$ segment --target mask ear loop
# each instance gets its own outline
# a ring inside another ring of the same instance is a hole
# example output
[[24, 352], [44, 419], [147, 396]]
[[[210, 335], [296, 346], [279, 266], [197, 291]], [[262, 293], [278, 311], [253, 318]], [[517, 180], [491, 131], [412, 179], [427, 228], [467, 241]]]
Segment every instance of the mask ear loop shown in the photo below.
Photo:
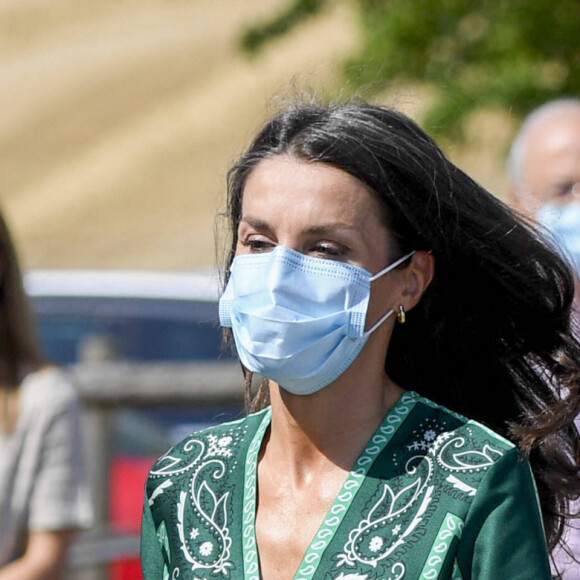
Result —
[[392, 309], [391, 309], [384, 315], [369, 329], [364, 333], [366, 337], [367, 336], [371, 334], [385, 322], [390, 316], [394, 314], [394, 310]]
[[[398, 266], [403, 263], [413, 255], [416, 251], [412, 251], [404, 256], [377, 273], [370, 277], [369, 280], [371, 282], [375, 280], [384, 275]], [[366, 337], [371, 334], [385, 322], [390, 316], [394, 314], [394, 310], [390, 309], [369, 329], [364, 333]]]
[[368, 281], [372, 282], [380, 277], [384, 275], [404, 262], [413, 255], [416, 251], [412, 251], [402, 257], [370, 277]]

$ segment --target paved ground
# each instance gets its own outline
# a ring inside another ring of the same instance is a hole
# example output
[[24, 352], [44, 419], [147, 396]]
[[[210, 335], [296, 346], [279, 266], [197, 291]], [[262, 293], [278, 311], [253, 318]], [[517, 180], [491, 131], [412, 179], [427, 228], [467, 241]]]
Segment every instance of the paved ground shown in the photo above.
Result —
[[[258, 58], [248, 59], [235, 48], [235, 41], [243, 25], [274, 13], [286, 0], [44, 0], [0, 0], [0, 196], [27, 267], [110, 267], [184, 269], [214, 263], [213, 216], [222, 205], [224, 177], [228, 165], [245, 144], [266, 113], [272, 95], [288, 92], [289, 81], [296, 75], [298, 84], [331, 91], [340, 83], [337, 63], [358, 45], [356, 19], [343, 1], [271, 46]], [[474, 149], [475, 168], [489, 176], [498, 171], [492, 160], [489, 172], [475, 146], [463, 161], [468, 167]], [[401, 104], [415, 106], [422, 98], [402, 93]]]

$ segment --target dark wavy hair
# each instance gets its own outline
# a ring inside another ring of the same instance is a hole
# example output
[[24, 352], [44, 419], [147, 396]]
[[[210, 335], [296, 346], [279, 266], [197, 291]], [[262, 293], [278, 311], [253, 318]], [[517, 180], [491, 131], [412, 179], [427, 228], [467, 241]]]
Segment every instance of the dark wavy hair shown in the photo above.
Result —
[[23, 286], [22, 277], [16, 253], [8, 227], [0, 211], [0, 431], [10, 432], [16, 424], [18, 405], [13, 403], [19, 386], [26, 374], [37, 370], [47, 363], [41, 351], [36, 334], [26, 294]]
[[[536, 227], [496, 198], [448, 160], [436, 143], [411, 120], [397, 111], [365, 103], [326, 104], [298, 103], [283, 111], [267, 123], [228, 174], [228, 219], [233, 237], [227, 265], [234, 259], [245, 179], [261, 160], [283, 153], [308, 162], [322, 162], [343, 170], [365, 183], [384, 205], [384, 222], [393, 239], [397, 258], [413, 250], [432, 250], [435, 260], [435, 276], [419, 304], [409, 313], [406, 324], [397, 326], [389, 346], [385, 367], [389, 376], [398, 384], [483, 423], [515, 443], [529, 459], [537, 482], [549, 549], [559, 542], [571, 501], [580, 494], [580, 439], [572, 421], [580, 411], [580, 346], [570, 329], [574, 286], [572, 271]], [[248, 409], [255, 410], [268, 402], [267, 388], [263, 383], [256, 393], [250, 392], [251, 373], [245, 373]]]

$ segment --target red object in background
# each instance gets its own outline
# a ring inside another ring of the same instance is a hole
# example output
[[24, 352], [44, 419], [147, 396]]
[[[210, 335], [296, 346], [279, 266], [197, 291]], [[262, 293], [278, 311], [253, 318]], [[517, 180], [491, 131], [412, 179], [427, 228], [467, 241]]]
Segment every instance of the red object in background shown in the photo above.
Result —
[[109, 565], [109, 580], [142, 580], [142, 576], [139, 558], [129, 558], [125, 559], [119, 560]]
[[[111, 460], [109, 486], [109, 520], [112, 531], [116, 533], [127, 534], [138, 534], [140, 530], [144, 488], [145, 481], [149, 470], [157, 457], [117, 456]], [[139, 557], [119, 559], [109, 565], [109, 580], [142, 580]]]
[[112, 459], [110, 467], [109, 492], [109, 520], [112, 530], [117, 533], [139, 533], [140, 529], [145, 481], [149, 470], [157, 457], [116, 456]]

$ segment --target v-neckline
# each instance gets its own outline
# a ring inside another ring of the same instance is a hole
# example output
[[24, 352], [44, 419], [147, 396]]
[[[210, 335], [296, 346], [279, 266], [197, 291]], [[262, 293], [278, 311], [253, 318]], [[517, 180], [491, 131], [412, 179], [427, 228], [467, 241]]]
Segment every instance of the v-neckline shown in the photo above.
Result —
[[[402, 394], [385, 416], [359, 456], [344, 482], [307, 549], [295, 574], [293, 580], [311, 580], [317, 571], [323, 554], [335, 535], [338, 528], [375, 460], [385, 448], [417, 402], [418, 395], [411, 390]], [[269, 406], [263, 413], [263, 417], [258, 428], [253, 437], [246, 454], [244, 481], [244, 492], [242, 516], [242, 532], [244, 580], [261, 580], [255, 528], [256, 519], [258, 458], [265, 433], [271, 422], [272, 410]]]

